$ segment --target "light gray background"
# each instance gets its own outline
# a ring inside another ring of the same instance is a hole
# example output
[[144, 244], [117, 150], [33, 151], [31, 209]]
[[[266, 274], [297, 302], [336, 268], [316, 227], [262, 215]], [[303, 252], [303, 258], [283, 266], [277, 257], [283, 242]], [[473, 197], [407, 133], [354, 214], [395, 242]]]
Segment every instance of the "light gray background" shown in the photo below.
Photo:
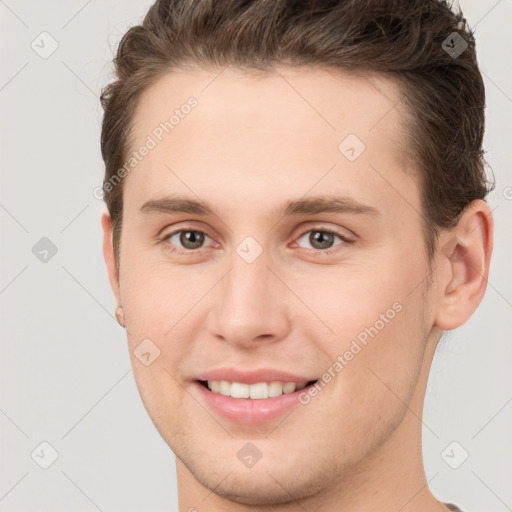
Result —
[[[112, 53], [127, 28], [139, 22], [153, 0], [90, 0], [56, 1], [0, 0], [1, 32], [1, 153], [2, 175], [0, 205], [2, 261], [0, 283], [2, 325], [0, 510], [7, 512], [58, 511], [177, 511], [176, 480], [173, 455], [150, 421], [138, 395], [130, 365], [125, 333], [113, 319], [114, 304], [101, 252], [100, 214], [105, 207], [91, 193], [102, 182], [103, 169], [99, 143], [102, 112], [99, 102], [100, 90], [110, 79]], [[437, 351], [427, 393], [423, 428], [425, 469], [431, 490], [441, 499], [452, 501], [468, 512], [512, 510], [512, 447], [511, 324], [512, 308], [511, 241], [512, 217], [512, 78], [510, 69], [512, 0], [461, 2], [471, 26], [476, 28], [477, 51], [487, 90], [486, 159], [495, 172], [497, 187], [489, 199], [496, 221], [495, 246], [487, 293], [477, 313], [464, 327], [448, 334]], [[58, 49], [45, 60], [30, 47], [45, 30], [58, 42]], [[32, 253], [32, 248], [44, 236], [54, 243], [59, 251], [44, 264]], [[457, 469], [451, 469], [441, 454], [453, 440], [460, 444], [447, 454], [456, 461], [465, 449], [470, 457]], [[39, 444], [46, 440], [60, 455], [48, 469], [42, 469], [30, 455], [40, 463], [50, 460], [50, 450]]]

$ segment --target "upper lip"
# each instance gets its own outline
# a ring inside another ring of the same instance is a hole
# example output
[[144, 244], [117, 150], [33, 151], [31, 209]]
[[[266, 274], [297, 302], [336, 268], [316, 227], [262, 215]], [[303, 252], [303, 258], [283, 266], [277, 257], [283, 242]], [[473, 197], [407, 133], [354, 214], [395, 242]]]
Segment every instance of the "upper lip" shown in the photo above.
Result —
[[212, 380], [219, 381], [224, 380], [232, 382], [237, 382], [249, 384], [264, 382], [279, 381], [301, 383], [316, 380], [318, 378], [303, 376], [276, 369], [261, 369], [249, 371], [243, 371], [231, 368], [217, 368], [202, 373], [195, 378], [198, 380], [205, 381]]

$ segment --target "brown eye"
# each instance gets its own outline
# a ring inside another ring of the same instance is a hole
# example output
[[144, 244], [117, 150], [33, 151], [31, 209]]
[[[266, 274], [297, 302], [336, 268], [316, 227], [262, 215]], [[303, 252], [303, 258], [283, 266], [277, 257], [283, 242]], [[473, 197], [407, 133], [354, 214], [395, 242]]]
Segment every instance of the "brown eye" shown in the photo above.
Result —
[[313, 249], [319, 250], [323, 250], [332, 248], [336, 238], [340, 239], [342, 244], [346, 241], [341, 235], [325, 230], [310, 230], [302, 235], [298, 240], [301, 240], [307, 237], [307, 240]]
[[188, 230], [184, 229], [175, 232], [167, 236], [165, 240], [169, 241], [171, 244], [176, 245], [180, 248], [188, 250], [194, 250], [200, 248], [204, 243], [205, 239], [208, 235], [201, 231], [195, 230]]
[[[343, 235], [328, 229], [315, 229], [305, 232], [296, 242], [305, 241], [311, 246], [304, 248], [321, 255], [327, 255], [342, 249], [340, 246], [344, 246], [345, 244], [349, 244], [353, 241]], [[335, 243], [337, 239], [341, 241], [339, 243]]]
[[333, 243], [334, 239], [334, 234], [322, 231], [311, 231], [308, 240], [314, 248], [319, 249], [326, 249], [331, 247]]

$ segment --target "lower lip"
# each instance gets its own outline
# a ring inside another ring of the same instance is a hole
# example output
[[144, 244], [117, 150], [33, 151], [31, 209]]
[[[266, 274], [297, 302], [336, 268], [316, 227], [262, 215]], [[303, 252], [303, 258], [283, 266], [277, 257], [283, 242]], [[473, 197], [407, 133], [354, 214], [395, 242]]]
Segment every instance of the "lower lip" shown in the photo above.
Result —
[[304, 388], [288, 394], [282, 394], [281, 396], [264, 399], [239, 399], [212, 392], [200, 383], [196, 381], [192, 385], [196, 388], [206, 402], [210, 409], [227, 419], [236, 423], [251, 424], [258, 424], [267, 422], [280, 416], [291, 410], [295, 406], [300, 403], [298, 399], [300, 393], [307, 391], [313, 384]]

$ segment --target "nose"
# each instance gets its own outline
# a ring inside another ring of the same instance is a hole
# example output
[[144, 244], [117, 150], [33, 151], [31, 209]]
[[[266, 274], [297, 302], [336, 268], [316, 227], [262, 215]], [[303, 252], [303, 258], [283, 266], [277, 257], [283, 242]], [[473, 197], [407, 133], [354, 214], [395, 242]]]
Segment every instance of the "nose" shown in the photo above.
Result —
[[231, 269], [216, 288], [215, 300], [217, 304], [213, 306], [208, 317], [207, 326], [210, 332], [215, 338], [226, 341], [234, 346], [247, 349], [258, 346], [262, 343], [274, 343], [285, 338], [290, 326], [290, 317], [288, 313], [289, 302], [287, 298], [287, 289], [276, 276], [276, 270], [268, 268], [268, 260], [265, 251], [254, 261], [249, 263], [236, 253], [233, 255]]

